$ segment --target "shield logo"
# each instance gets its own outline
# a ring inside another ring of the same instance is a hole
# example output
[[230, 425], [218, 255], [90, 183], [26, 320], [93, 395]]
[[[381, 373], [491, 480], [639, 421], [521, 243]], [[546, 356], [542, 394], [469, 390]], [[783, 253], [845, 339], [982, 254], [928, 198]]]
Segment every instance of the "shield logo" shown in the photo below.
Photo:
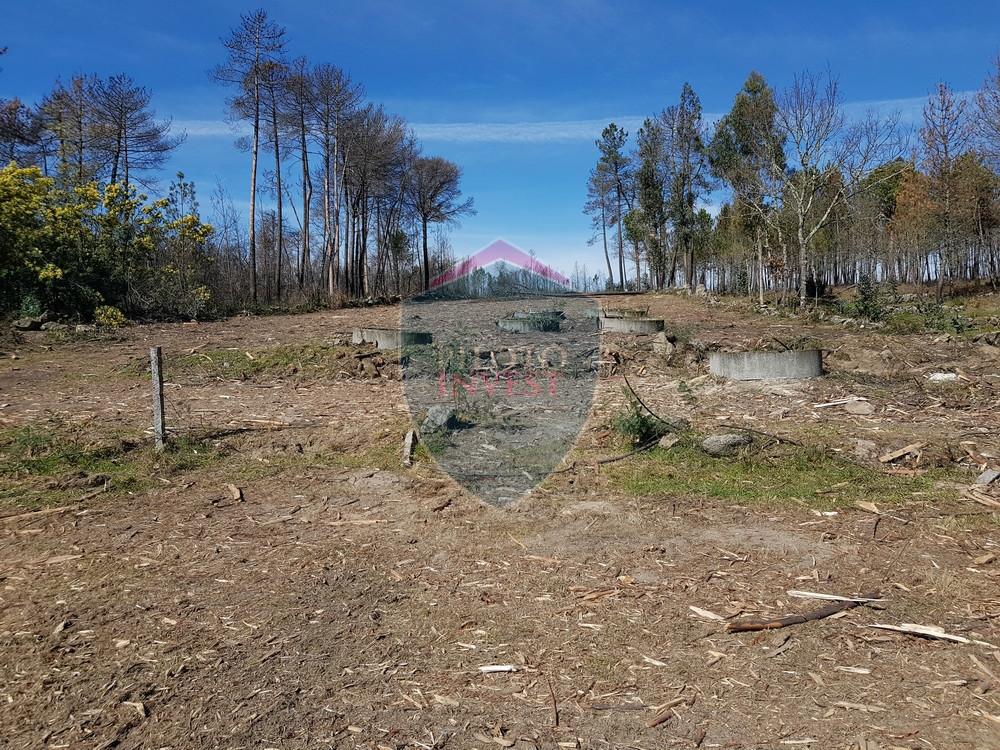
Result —
[[435, 279], [427, 292], [403, 303], [401, 341], [405, 394], [422, 442], [439, 466], [466, 489], [492, 505], [505, 506], [517, 500], [545, 479], [573, 446], [589, 414], [599, 371], [598, 308], [593, 299], [574, 293], [567, 278], [512, 245], [498, 240]]

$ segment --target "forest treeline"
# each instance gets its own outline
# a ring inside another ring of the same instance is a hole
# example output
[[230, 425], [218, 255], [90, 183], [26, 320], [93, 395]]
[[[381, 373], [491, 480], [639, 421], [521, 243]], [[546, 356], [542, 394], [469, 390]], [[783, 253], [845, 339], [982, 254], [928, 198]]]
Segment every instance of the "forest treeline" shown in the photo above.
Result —
[[[786, 89], [775, 92], [758, 72], [751, 73], [727, 113], [714, 123], [705, 123], [698, 95], [685, 83], [678, 101], [644, 122], [633, 137], [611, 122], [596, 142], [599, 158], [590, 174], [584, 211], [592, 218], [593, 243], [603, 246], [608, 288], [706, 287], [755, 297], [763, 304], [766, 294], [788, 304], [804, 306], [831, 286], [857, 283], [860, 279], [934, 285], [939, 299], [955, 282], [986, 282], [996, 289], [1000, 280], [1000, 58], [974, 97], [954, 93], [944, 82], [936, 86], [916, 127], [903, 127], [897, 115], [849, 111], [833, 74], [800, 73]], [[728, 197], [714, 217], [703, 206], [719, 193]]]
[[226, 92], [228, 113], [240, 134], [236, 145], [247, 153], [248, 211], [238, 211], [230, 194], [220, 184], [211, 192], [213, 224], [203, 222], [195, 186], [179, 173], [166, 189], [160, 187], [165, 165], [185, 137], [153, 112], [151, 92], [124, 74], [106, 78], [75, 74], [36, 103], [0, 99], [0, 313], [36, 314], [44, 310], [76, 319], [177, 318], [292, 305], [337, 304], [348, 298], [379, 297], [416, 292], [452, 261], [445, 236], [433, 237], [434, 230], [474, 211], [471, 199], [461, 195], [461, 167], [441, 157], [425, 155], [407, 122], [366, 99], [363, 87], [334, 65], [292, 56], [285, 29], [262, 11], [247, 13], [222, 41], [219, 64], [209, 75]]

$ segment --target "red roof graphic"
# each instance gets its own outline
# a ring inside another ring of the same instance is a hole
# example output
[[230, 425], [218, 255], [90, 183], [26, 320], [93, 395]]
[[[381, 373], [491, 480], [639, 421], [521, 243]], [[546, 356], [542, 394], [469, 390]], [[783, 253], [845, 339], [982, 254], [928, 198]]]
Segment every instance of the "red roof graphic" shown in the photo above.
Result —
[[431, 290], [462, 278], [477, 270], [499, 261], [503, 261], [519, 268], [533, 272], [548, 280], [569, 288], [571, 283], [568, 278], [519, 249], [503, 240], [497, 240], [473, 255], [458, 262], [449, 269], [432, 280], [430, 286]]

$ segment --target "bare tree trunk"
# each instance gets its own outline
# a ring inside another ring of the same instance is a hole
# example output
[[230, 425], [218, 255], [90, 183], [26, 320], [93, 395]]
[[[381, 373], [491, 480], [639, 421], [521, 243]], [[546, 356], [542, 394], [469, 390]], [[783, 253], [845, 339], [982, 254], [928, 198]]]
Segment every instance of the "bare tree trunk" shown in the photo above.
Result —
[[276, 291], [277, 299], [280, 303], [282, 296], [282, 270], [284, 251], [282, 176], [277, 102], [273, 85], [270, 92], [271, 102], [271, 117], [275, 170], [276, 208], [275, 246], [276, 252]]
[[641, 291], [641, 258], [640, 245], [637, 240], [634, 244], [634, 252], [636, 287], [636, 291]]
[[428, 239], [428, 221], [426, 216], [421, 216], [422, 238], [423, 264], [423, 287], [424, 291], [429, 290], [430, 278]]
[[251, 278], [252, 301], [255, 306], [258, 301], [258, 288], [256, 242], [256, 202], [258, 155], [260, 135], [260, 98], [258, 74], [255, 66], [254, 79], [254, 110], [251, 169], [251, 182], [249, 216], [249, 247]]
[[764, 274], [763, 245], [760, 226], [756, 230], [757, 269], [758, 277], [758, 300], [760, 305], [764, 306]]
[[313, 190], [309, 168], [305, 114], [303, 107], [300, 104], [300, 142], [302, 173], [303, 184], [302, 189], [302, 212], [301, 243], [298, 274], [298, 286], [300, 293], [304, 286], [306, 270], [309, 263], [310, 241], [310, 209]]
[[609, 284], [613, 286], [614, 282], [614, 276], [608, 249], [606, 215], [603, 199], [602, 197], [601, 204], [601, 221], [604, 255], [606, 260]]
[[616, 186], [617, 204], [617, 224], [618, 246], [618, 260], [619, 270], [620, 288], [623, 292], [626, 288], [624, 255], [622, 204], [621, 185]]

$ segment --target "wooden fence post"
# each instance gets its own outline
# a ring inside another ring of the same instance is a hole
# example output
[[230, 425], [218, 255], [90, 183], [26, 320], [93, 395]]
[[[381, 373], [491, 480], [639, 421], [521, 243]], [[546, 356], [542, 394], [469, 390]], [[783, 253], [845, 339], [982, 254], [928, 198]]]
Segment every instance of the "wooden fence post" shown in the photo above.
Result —
[[150, 356], [153, 402], [153, 430], [156, 450], [161, 452], [164, 448], [167, 440], [164, 413], [163, 379], [162, 370], [162, 357], [161, 346], [150, 347]]

